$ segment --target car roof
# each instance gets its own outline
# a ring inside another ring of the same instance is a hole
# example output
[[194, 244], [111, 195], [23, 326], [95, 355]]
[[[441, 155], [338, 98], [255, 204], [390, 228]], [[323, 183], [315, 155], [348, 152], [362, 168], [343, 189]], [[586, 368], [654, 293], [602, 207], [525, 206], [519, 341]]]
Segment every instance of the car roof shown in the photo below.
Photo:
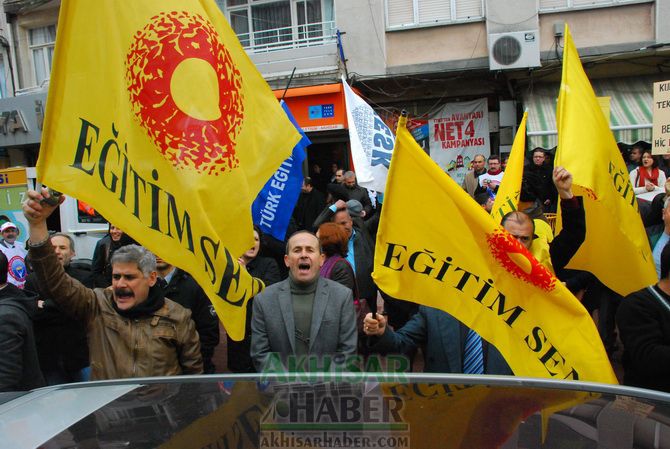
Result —
[[54, 386], [0, 397], [0, 421], [0, 448], [71, 447], [93, 441], [100, 447], [160, 448], [251, 447], [268, 447], [272, 437], [294, 437], [293, 443], [307, 441], [314, 446], [316, 436], [338, 438], [340, 443], [350, 441], [353, 446], [364, 447], [364, 442], [395, 442], [397, 447], [428, 447], [445, 446], [494, 447], [516, 437], [518, 447], [592, 446], [608, 441], [632, 441], [635, 447], [661, 447], [670, 440], [670, 394], [641, 389], [571, 381], [557, 381], [501, 376], [484, 376], [409, 374], [402, 375], [326, 373], [311, 375], [233, 375], [187, 376], [118, 380]]

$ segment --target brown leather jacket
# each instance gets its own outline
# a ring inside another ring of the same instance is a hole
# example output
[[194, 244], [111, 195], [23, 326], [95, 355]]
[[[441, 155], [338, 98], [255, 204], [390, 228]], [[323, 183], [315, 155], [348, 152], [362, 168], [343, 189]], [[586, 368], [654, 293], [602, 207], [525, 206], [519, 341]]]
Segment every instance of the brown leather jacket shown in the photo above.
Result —
[[203, 370], [199, 339], [189, 310], [168, 299], [162, 308], [153, 313], [151, 317], [140, 319], [129, 319], [117, 314], [112, 305], [113, 299], [111, 289], [89, 289], [67, 275], [58, 261], [51, 243], [31, 248], [29, 252], [30, 260], [43, 291], [51, 297], [68, 313], [87, 323], [92, 380], [189, 374], [201, 374]]
[[[474, 198], [475, 192], [479, 185], [477, 176], [475, 176], [474, 170], [471, 170], [466, 173], [462, 186], [463, 189], [466, 190], [469, 195]], [[485, 169], [482, 174], [487, 172]]]

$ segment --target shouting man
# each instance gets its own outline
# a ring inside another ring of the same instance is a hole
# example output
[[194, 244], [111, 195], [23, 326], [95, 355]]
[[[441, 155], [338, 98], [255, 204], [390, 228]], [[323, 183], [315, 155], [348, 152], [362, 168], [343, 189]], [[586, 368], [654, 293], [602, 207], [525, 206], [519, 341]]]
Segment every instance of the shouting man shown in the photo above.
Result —
[[315, 235], [306, 231], [298, 231], [288, 239], [284, 264], [290, 269], [288, 279], [270, 286], [254, 298], [252, 324], [251, 355], [256, 368], [260, 373], [265, 367], [271, 353], [277, 354], [283, 362], [289, 355], [302, 356], [312, 355], [317, 356], [342, 354], [353, 355], [357, 347], [357, 332], [352, 291], [338, 283], [319, 276], [324, 257], [321, 252], [319, 241]]
[[[156, 257], [146, 249], [137, 245], [128, 245], [116, 251], [111, 259], [112, 271], [112, 289], [89, 289], [66, 274], [50, 241], [46, 220], [59, 205], [52, 206], [43, 200], [50, 197], [47, 189], [43, 188], [41, 192], [29, 190], [23, 206], [24, 214], [29, 224], [29, 252], [37, 280], [44, 290], [44, 294], [58, 303], [62, 310], [86, 324], [90, 351], [91, 380], [137, 377], [191, 374], [202, 374], [203, 368], [199, 340], [190, 311], [164, 297], [164, 290], [157, 285]], [[59, 204], [65, 199], [62, 195]]]

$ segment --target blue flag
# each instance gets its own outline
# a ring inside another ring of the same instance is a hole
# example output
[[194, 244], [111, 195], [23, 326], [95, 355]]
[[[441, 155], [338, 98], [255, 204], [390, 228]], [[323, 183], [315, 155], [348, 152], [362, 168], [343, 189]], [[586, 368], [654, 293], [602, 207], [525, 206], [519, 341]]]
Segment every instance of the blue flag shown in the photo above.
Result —
[[260, 227], [263, 233], [269, 234], [281, 241], [285, 239], [287, 228], [300, 193], [303, 179], [302, 164], [306, 157], [306, 148], [311, 142], [297, 123], [283, 99], [281, 105], [290, 120], [300, 133], [302, 137], [293, 150], [292, 155], [283, 162], [261, 190], [252, 205], [252, 214], [253, 222]]

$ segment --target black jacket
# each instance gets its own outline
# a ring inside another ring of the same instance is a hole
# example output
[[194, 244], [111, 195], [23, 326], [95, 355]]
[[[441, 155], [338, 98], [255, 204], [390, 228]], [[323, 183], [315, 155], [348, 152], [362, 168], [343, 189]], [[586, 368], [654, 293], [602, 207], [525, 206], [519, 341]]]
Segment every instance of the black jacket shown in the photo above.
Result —
[[345, 201], [345, 202], [352, 199], [359, 201], [362, 205], [366, 213], [366, 218], [370, 218], [372, 216], [373, 208], [367, 189], [356, 184], [353, 188], [349, 188], [342, 184], [332, 183], [327, 186], [328, 192], [332, 194], [335, 200], [341, 199]]
[[660, 295], [666, 306], [661, 303], [647, 288], [640, 290], [626, 297], [619, 306], [616, 316], [616, 320], [624, 350], [623, 354], [624, 380], [625, 385], [670, 392], [670, 308], [670, 297], [656, 287], [652, 287]]
[[[227, 341], [228, 369], [234, 373], [252, 373], [256, 372], [253, 362], [250, 355], [251, 333], [251, 324], [254, 298], [251, 298], [246, 305], [246, 313], [245, 336], [242, 341], [234, 341], [227, 335]], [[246, 269], [252, 277], [261, 279], [264, 283], [266, 288], [282, 280], [282, 278], [276, 260], [274, 258], [258, 256], [246, 265]]]
[[271, 258], [258, 256], [247, 264], [246, 268], [251, 276], [261, 279], [267, 287], [282, 280], [276, 261]]
[[91, 265], [93, 284], [94, 287], [105, 288], [111, 285], [112, 278], [111, 257], [115, 251], [123, 246], [138, 243], [125, 233], [123, 233], [119, 241], [113, 241], [110, 235], [108, 234], [97, 242], [95, 247]]
[[298, 230], [302, 230], [304, 229], [311, 230], [313, 223], [326, 204], [325, 196], [319, 191], [314, 189], [310, 192], [301, 192], [293, 212], [293, 217]]
[[[375, 242], [371, 237], [367, 227], [372, 221], [363, 222], [361, 219], [352, 219], [354, 231], [355, 229], [354, 242], [354, 249], [355, 271], [359, 295], [361, 299], [373, 300], [376, 301], [377, 295], [377, 288], [371, 276], [374, 266], [374, 248]], [[321, 224], [332, 220], [335, 213], [327, 206], [315, 221], [314, 226], [317, 230]]]
[[548, 200], [552, 203], [556, 203], [558, 197], [558, 193], [554, 184], [552, 175], [553, 171], [551, 167], [546, 165], [539, 166], [531, 163], [525, 167], [522, 180], [522, 187], [520, 197], [520, 201], [533, 201], [538, 200], [541, 204]]
[[[44, 301], [43, 306], [37, 309], [33, 321], [37, 350], [41, 368], [44, 373], [60, 370], [61, 365], [65, 370], [72, 371], [79, 370], [89, 365], [89, 354], [86, 328], [84, 323], [70, 316], [61, 310], [56, 301], [52, 298], [46, 297], [39, 286], [36, 274], [32, 273], [26, 278], [25, 291], [37, 295], [37, 299]], [[68, 275], [77, 280], [87, 287], [92, 288], [92, 280], [89, 272], [68, 266], [64, 269]]]
[[550, 244], [550, 256], [553, 267], [558, 278], [562, 280], [562, 271], [578, 250], [585, 239], [586, 231], [586, 220], [582, 197], [575, 196], [570, 200], [560, 200], [563, 227], [560, 233], [554, 238]]
[[354, 294], [354, 299], [358, 299], [358, 295], [355, 275], [351, 266], [344, 258], [334, 264], [329, 279], [339, 283], [351, 289]]
[[219, 321], [213, 306], [204, 291], [190, 275], [179, 268], [175, 268], [175, 272], [170, 280], [169, 284], [165, 287], [165, 297], [170, 299], [176, 302], [182, 306], [191, 310], [193, 320], [200, 339], [201, 351], [204, 367], [204, 373], [209, 374], [213, 373], [215, 369], [212, 359], [216, 347], [219, 343]]
[[0, 290], [0, 392], [11, 391], [22, 391], [34, 389], [45, 385], [44, 379], [40, 370], [33, 332], [32, 319], [36, 306], [36, 298], [28, 295], [13, 285], [8, 284]]

